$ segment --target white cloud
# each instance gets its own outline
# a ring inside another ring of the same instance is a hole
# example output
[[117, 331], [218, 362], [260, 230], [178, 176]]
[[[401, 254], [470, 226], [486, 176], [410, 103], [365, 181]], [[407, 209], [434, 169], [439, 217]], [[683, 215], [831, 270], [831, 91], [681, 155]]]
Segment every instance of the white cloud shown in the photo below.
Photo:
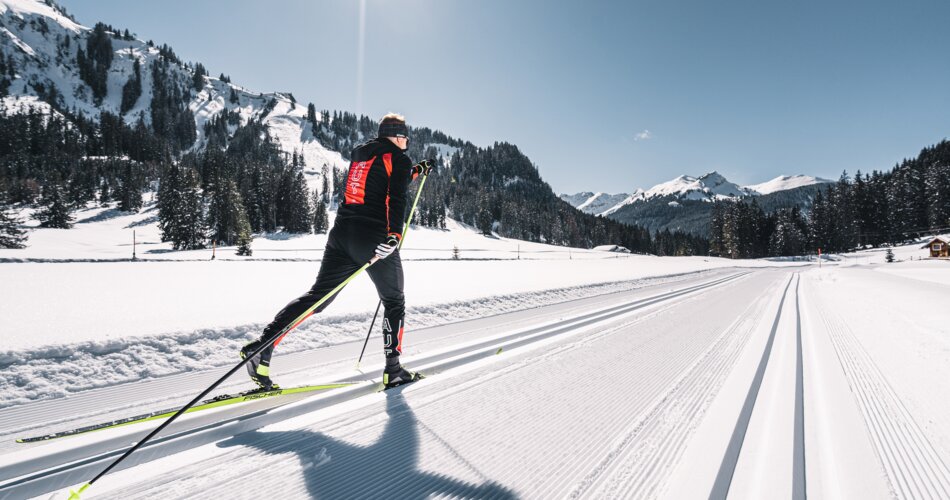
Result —
[[645, 129], [644, 130], [634, 135], [634, 141], [640, 141], [652, 139], [654, 136], [649, 130]]

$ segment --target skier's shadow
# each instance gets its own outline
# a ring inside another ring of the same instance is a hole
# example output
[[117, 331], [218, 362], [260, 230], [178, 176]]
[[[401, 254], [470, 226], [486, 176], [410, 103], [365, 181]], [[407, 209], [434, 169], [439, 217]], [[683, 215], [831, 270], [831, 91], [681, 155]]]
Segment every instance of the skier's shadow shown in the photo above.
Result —
[[303, 473], [310, 498], [381, 498], [424, 499], [440, 493], [457, 498], [486, 498], [513, 499], [517, 497], [512, 491], [494, 482], [485, 482], [477, 485], [438, 474], [418, 471], [420, 441], [419, 430], [420, 424], [398, 389], [386, 392], [386, 410], [388, 417], [383, 433], [374, 444], [367, 446], [355, 446], [332, 438], [321, 433], [306, 430], [275, 432], [250, 431], [218, 443], [219, 447], [242, 446], [253, 447], [268, 454], [281, 455], [296, 454], [303, 468]]

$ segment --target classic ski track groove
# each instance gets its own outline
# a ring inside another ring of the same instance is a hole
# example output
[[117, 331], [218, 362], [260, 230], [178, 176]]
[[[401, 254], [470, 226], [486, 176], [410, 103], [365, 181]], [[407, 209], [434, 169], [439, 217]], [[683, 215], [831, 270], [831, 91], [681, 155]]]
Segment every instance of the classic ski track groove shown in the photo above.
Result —
[[950, 471], [885, 377], [845, 321], [815, 300], [814, 306], [830, 338], [865, 422], [867, 429], [883, 470], [896, 496], [902, 498], [950, 499]]
[[795, 295], [796, 362], [794, 434], [793, 438], [794, 446], [792, 498], [796, 500], [807, 498], [807, 487], [804, 415], [804, 398], [802, 329], [801, 312], [801, 294], [800, 290], [801, 280], [801, 273], [795, 273], [796, 284]]
[[[565, 345], [553, 345], [550, 349], [529, 351], [511, 364], [462, 382], [423, 386], [409, 386], [408, 390], [414, 390], [411, 412], [422, 413], [428, 408], [442, 403], [450, 404], [453, 398], [463, 398], [468, 392], [479, 389], [496, 391], [494, 398], [505, 400], [504, 386], [493, 382], [545, 362], [554, 362], [575, 350], [583, 349], [626, 330], [629, 334], [629, 327], [674, 307], [686, 307], [689, 302], [704, 296], [693, 294], [645, 314], [623, 320], [604, 329], [573, 338]], [[642, 380], [642, 386], [652, 390], [636, 400], [644, 416], [656, 413], [650, 409], [670, 399], [670, 387], [676, 388], [683, 375], [676, 375], [682, 371], [699, 375], [705, 365], [704, 358], [726, 339], [731, 339], [741, 324], [750, 331], [748, 323], [757, 321], [748, 315], [757, 307], [764, 307], [760, 298], [744, 308], [740, 318], [707, 338], [699, 335], [674, 360], [653, 358], [653, 364], [644, 368], [644, 372], [668, 372], [674, 376], [657, 375], [652, 381]], [[387, 419], [396, 418], [398, 414], [381, 415], [376, 406], [352, 412], [336, 421], [314, 423], [308, 427], [347, 441], [375, 433], [371, 431]], [[209, 461], [193, 465], [191, 470], [179, 471], [155, 481], [122, 491], [122, 496], [148, 496], [157, 493], [156, 483], [167, 484], [188, 478], [198, 472], [224, 466], [240, 455], [218, 455]], [[294, 441], [298, 438], [281, 436], [268, 440], [268, 449], [293, 449], [300, 454], [313, 455], [320, 447], [320, 443], [308, 444]], [[332, 485], [322, 492], [325, 496], [373, 497], [373, 485], [351, 484]], [[553, 482], [523, 493], [530, 497], [545, 498], [562, 495], [574, 485]], [[593, 464], [580, 463], [576, 468], [568, 463], [550, 472], [551, 477], [584, 477], [585, 465], [596, 465], [596, 459]], [[616, 432], [603, 432], [605, 436], [586, 447], [584, 452], [596, 457], [602, 455], [601, 449], [615, 440]], [[279, 461], [256, 451], [243, 449], [240, 454], [254, 453], [254, 462], [268, 471], [278, 467]], [[408, 477], [389, 484], [386, 491], [412, 495], [414, 486]], [[435, 441], [453, 457], [460, 457], [436, 432], [424, 425], [420, 425], [420, 433], [435, 437]], [[486, 475], [467, 460], [461, 458], [462, 467], [480, 481], [486, 481]], [[607, 398], [595, 399], [606, 403], [588, 410], [594, 414], [618, 405]], [[525, 471], [511, 470], [508, 474], [493, 478], [496, 483], [504, 484]], [[232, 478], [224, 474], [213, 483], [225, 489]], [[372, 457], [367, 456], [363, 462], [349, 465], [358, 469], [364, 466], [371, 467]], [[650, 340], [654, 344], [665, 344], [661, 335]], [[307, 491], [293, 490], [293, 495], [305, 496]], [[453, 492], [445, 491], [438, 496], [453, 497]], [[727, 294], [728, 286], [715, 289]], [[652, 434], [657, 437], [664, 435], [662, 429]], [[402, 446], [402, 442], [389, 442], [390, 446]], [[399, 414], [411, 411], [403, 405]], [[620, 430], [627, 428], [627, 424], [620, 424]], [[699, 381], [692, 387], [700, 390]], [[644, 344], [637, 347], [651, 350]], [[720, 363], [725, 369], [730, 363]], [[644, 419], [638, 416], [634, 424]], [[290, 470], [290, 476], [299, 473]]]
[[[559, 356], [572, 350], [579, 349], [599, 340], [604, 337], [612, 335], [646, 319], [646, 317], [640, 317], [587, 336], [568, 345], [555, 348], [540, 355], [534, 356], [503, 370], [499, 370], [480, 378], [470, 386], [481, 386], [487, 382], [512, 373], [553, 357]], [[670, 378], [663, 375], [664, 371], [674, 373], [690, 360], [696, 359], [697, 353], [696, 349], [701, 347], [702, 341], [694, 340], [692, 351], [683, 349], [676, 358], [650, 359], [651, 363], [645, 371], [656, 375], [649, 380], [639, 380], [638, 386], [650, 388], [656, 391], [661, 391], [671, 385]], [[599, 441], [592, 436], [589, 444], [582, 453], [592, 453], [596, 450], [608, 449], [614, 440], [615, 432], [606, 432]], [[631, 412], [638, 415], [648, 410], [665, 396], [659, 392], [651, 392], [636, 400], [639, 410]], [[561, 495], [573, 486], [551, 481], [545, 490], [532, 492], [532, 496], [544, 497]], [[603, 399], [600, 406], [586, 408], [593, 413], [598, 413], [616, 404], [608, 399]], [[444, 396], [435, 397], [433, 401], [440, 401], [446, 398], [460, 395], [463, 391], [457, 386]], [[660, 310], [655, 310], [649, 316], [654, 316], [667, 309], [677, 306], [682, 306], [683, 302], [672, 303]], [[565, 470], [563, 474], [554, 474], [568, 479], [577, 470]], [[517, 475], [513, 470], [508, 476], [502, 476], [496, 479], [504, 484], [505, 480]], [[655, 343], [665, 342], [658, 338], [651, 341]], [[699, 297], [695, 295], [686, 300], [694, 299]], [[578, 469], [586, 464], [578, 464]], [[413, 405], [418, 408], [418, 402]], [[646, 344], [639, 346], [646, 348]], [[634, 423], [640, 422], [638, 418]], [[673, 369], [669, 367], [681, 367]]]
[[759, 397], [761, 386], [772, 355], [774, 343], [779, 330], [780, 319], [783, 313], [786, 300], [794, 277], [790, 277], [786, 283], [776, 311], [770, 333], [748, 392], [728, 446], [723, 458], [710, 495], [710, 500], [727, 499], [735, 472], [753, 413], [755, 404]]
[[[497, 345], [503, 345], [506, 351], [558, 335], [568, 334], [586, 326], [636, 311], [645, 307], [683, 297], [699, 296], [702, 292], [740, 279], [749, 275], [752, 271], [741, 271], [687, 287], [642, 298], [629, 303], [610, 307], [567, 320], [569, 325], [559, 328], [548, 325], [442, 353], [435, 357], [421, 358], [417, 361], [422, 364], [448, 360], [442, 365], [434, 366], [435, 372], [494, 354]], [[75, 483], [84, 471], [96, 470], [109, 460], [123, 452], [129, 437], [121, 437], [122, 445], [110, 451], [93, 453], [82, 459], [73, 459], [67, 463], [36, 465], [24, 472], [6, 478], [12, 480], [0, 485], [0, 494], [6, 489], [44, 482], [55, 488]], [[159, 448], [169, 448], [171, 454], [221, 438], [218, 435], [228, 423], [250, 420], [266, 415], [271, 409], [265, 409], [230, 420], [218, 421], [190, 429], [161, 435], [145, 446], [137, 459], [133, 458], [125, 465], [129, 466], [166, 455]], [[337, 390], [313, 403], [299, 408], [287, 418], [376, 391], [373, 383], [366, 383], [352, 389]], [[193, 443], [183, 444], [180, 438], [190, 436]], [[477, 351], [459, 359], [450, 359], [471, 351]], [[200, 434], [205, 434], [206, 439], [195, 439]], [[353, 380], [338, 380], [333, 382], [345, 382]], [[60, 482], [54, 481], [54, 476], [60, 478]], [[20, 467], [31, 467], [28, 463]]]
[[[624, 435], [620, 443], [614, 447], [598, 466], [570, 494], [571, 499], [590, 495], [601, 498], [649, 498], [657, 496], [666, 476], [656, 473], [672, 466], [685, 448], [687, 440], [714, 396], [721, 387], [758, 323], [771, 295], [767, 292], [754, 301], [706, 350], [694, 364], [687, 369], [655, 406]], [[663, 443], [658, 447], [651, 445], [657, 442]]]

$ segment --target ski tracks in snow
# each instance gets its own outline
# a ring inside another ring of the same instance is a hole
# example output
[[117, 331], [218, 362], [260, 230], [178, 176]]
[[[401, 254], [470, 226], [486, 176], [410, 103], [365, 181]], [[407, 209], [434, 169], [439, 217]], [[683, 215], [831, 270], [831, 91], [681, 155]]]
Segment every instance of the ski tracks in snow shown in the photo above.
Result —
[[709, 346], [699, 359], [682, 374], [642, 418], [618, 442], [601, 462], [570, 494], [571, 499], [592, 496], [600, 498], [648, 498], [656, 496], [669, 472], [687, 444], [687, 440], [732, 369], [737, 358], [746, 345], [767, 304], [768, 294], [762, 294]]
[[931, 499], [950, 499], [950, 471], [886, 378], [856, 337], [846, 321], [834, 312], [814, 301], [812, 308], [816, 312], [817, 320], [827, 332], [857, 404], [864, 419], [871, 442], [894, 494], [900, 498]]

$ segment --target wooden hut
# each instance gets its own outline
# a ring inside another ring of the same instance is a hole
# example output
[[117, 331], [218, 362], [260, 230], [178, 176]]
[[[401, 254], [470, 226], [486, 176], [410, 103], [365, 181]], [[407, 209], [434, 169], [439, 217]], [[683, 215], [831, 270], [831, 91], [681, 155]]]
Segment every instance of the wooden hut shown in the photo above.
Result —
[[931, 258], [950, 258], [950, 236], [936, 236], [921, 248], [926, 248], [929, 250]]

